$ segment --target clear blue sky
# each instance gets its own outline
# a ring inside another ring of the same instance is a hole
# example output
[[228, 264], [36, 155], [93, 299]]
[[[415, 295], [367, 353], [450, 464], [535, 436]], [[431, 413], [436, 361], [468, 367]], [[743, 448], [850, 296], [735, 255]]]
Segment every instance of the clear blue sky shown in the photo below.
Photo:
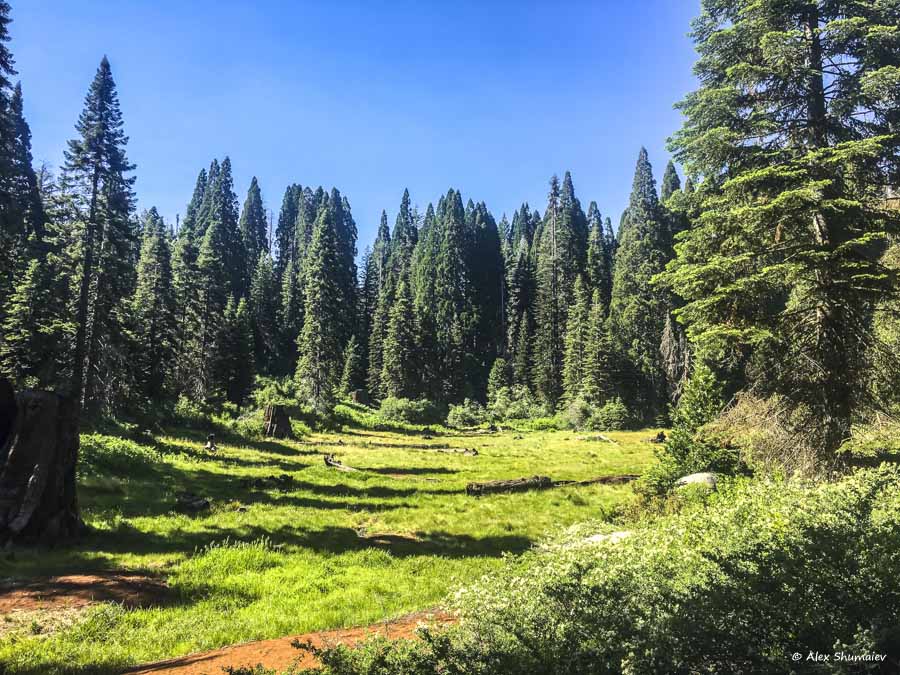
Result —
[[214, 157], [231, 156], [239, 202], [243, 202], [252, 175], [258, 176], [267, 208], [277, 213], [286, 184], [337, 186], [350, 200], [360, 231], [360, 251], [372, 240], [382, 207], [388, 210], [391, 225], [405, 186], [421, 209], [452, 186], [462, 190], [464, 199], [484, 200], [498, 218], [526, 200], [543, 212], [550, 175], [570, 170], [584, 207], [593, 199], [616, 224], [627, 199], [639, 146], [646, 145], [659, 180], [668, 157], [664, 141], [681, 123], [672, 105], [693, 87], [693, 50], [686, 33], [700, 3], [695, 0], [665, 0], [566, 2], [297, 1], [250, 0], [12, 0], [11, 45], [23, 85], [27, 118], [32, 127], [35, 159], [57, 166], [102, 54], [109, 56], [119, 90], [141, 209], [156, 205], [167, 220], [184, 211], [198, 171]]

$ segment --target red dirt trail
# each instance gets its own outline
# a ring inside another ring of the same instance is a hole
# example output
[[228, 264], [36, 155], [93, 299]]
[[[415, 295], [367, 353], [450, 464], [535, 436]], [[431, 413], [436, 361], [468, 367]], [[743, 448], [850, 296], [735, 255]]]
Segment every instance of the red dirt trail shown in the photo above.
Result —
[[316, 632], [268, 640], [245, 643], [207, 652], [193, 654], [142, 666], [126, 671], [130, 675], [222, 675], [224, 667], [253, 667], [259, 664], [277, 671], [289, 668], [293, 665], [309, 668], [319, 665], [314, 656], [307, 651], [296, 649], [290, 645], [295, 640], [304, 643], [308, 641], [317, 648], [332, 647], [342, 644], [352, 646], [372, 636], [381, 635], [391, 639], [414, 639], [417, 626], [424, 624], [446, 625], [454, 622], [452, 615], [439, 611], [429, 611], [410, 614], [389, 621], [362, 627]]

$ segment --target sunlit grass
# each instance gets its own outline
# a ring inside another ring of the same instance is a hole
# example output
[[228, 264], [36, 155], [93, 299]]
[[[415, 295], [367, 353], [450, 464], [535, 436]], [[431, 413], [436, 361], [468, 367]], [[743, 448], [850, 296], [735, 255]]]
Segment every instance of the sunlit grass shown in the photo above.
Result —
[[[441, 435], [346, 428], [342, 432], [316, 433], [288, 442], [242, 440], [220, 443], [216, 455], [205, 452], [203, 434], [186, 432], [135, 441], [101, 434], [84, 435], [79, 497], [91, 532], [77, 547], [50, 551], [20, 551], [0, 559], [0, 574], [8, 578], [126, 569], [164, 576], [173, 593], [164, 607], [130, 610], [109, 604], [92, 607], [75, 625], [44, 636], [14, 630], [0, 639], [0, 662], [12, 673], [113, 672], [124, 666], [250, 640], [371, 622], [436, 605], [453, 587], [470, 582], [498, 565], [504, 554], [522, 553], [549, 532], [582, 520], [601, 517], [632, 498], [629, 486], [589, 486], [477, 498], [464, 495], [467, 482], [538, 475], [577, 480], [604, 475], [642, 472], [652, 459], [651, 432], [609, 433], [606, 440], [590, 433], [564, 432], [445, 433]], [[212, 510], [196, 516], [177, 512], [174, 495], [183, 490], [211, 498]], [[294, 480], [289, 488], [254, 487], [251, 481], [286, 474]], [[324, 466], [322, 455], [329, 452], [359, 471], [343, 472]], [[434, 451], [452, 448], [476, 448], [478, 456]]]

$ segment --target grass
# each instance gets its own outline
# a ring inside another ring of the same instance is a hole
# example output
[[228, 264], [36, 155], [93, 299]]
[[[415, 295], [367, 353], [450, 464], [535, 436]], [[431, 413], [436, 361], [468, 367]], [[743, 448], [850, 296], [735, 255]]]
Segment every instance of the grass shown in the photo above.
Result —
[[[406, 429], [394, 431], [344, 427], [340, 432], [311, 433], [298, 440], [279, 442], [234, 438], [213, 455], [203, 451], [204, 434], [186, 431], [136, 440], [96, 433], [83, 435], [79, 498], [91, 533], [75, 547], [55, 550], [20, 550], [0, 555], [0, 576], [18, 578], [109, 570], [140, 571], [165, 577], [173, 596], [163, 607], [129, 610], [111, 603], [95, 605], [59, 629], [34, 635], [27, 627], [7, 629], [0, 639], [0, 670], [12, 673], [114, 673], [126, 666], [250, 640], [367, 623], [437, 605], [453, 588], [472, 582], [499, 566], [504, 555], [522, 553], [549, 533], [576, 522], [612, 514], [634, 494], [628, 486], [586, 486], [477, 498], [464, 495], [467, 482], [543, 474], [556, 479], [584, 479], [604, 475], [643, 472], [652, 460], [651, 430], [607, 434], [615, 443], [579, 432], [428, 433]], [[195, 516], [177, 512], [174, 495], [187, 490], [212, 499], [212, 510]], [[288, 473], [294, 481], [286, 490], [251, 481]], [[322, 454], [331, 453], [358, 472], [343, 472], [324, 466]], [[449, 448], [477, 448], [477, 457], [433, 451]]]

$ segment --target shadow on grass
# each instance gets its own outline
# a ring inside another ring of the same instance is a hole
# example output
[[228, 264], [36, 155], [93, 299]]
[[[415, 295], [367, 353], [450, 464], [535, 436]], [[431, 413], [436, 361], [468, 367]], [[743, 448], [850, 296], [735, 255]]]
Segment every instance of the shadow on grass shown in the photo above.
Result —
[[454, 474], [459, 473], [459, 470], [445, 467], [389, 467], [367, 468], [359, 467], [361, 471], [369, 472], [388, 475], [394, 474], [399, 475], [417, 475], [440, 474]]
[[300, 491], [305, 491], [320, 495], [342, 497], [377, 498], [409, 497], [416, 494], [437, 495], [451, 495], [464, 493], [464, 489], [450, 488], [445, 489], [421, 488], [399, 488], [376, 485], [370, 486], [362, 486], [343, 484], [321, 484], [304, 481], [293, 481], [293, 490]]
[[[425, 556], [437, 555], [451, 558], [500, 557], [506, 553], [522, 553], [533, 545], [532, 540], [524, 536], [512, 535], [478, 537], [469, 535], [440, 532], [418, 533], [408, 536], [385, 533], [362, 536], [352, 527], [328, 526], [313, 531], [284, 525], [276, 528], [251, 525], [224, 527], [212, 523], [200, 530], [185, 531], [179, 530], [163, 533], [141, 531], [127, 523], [122, 523], [114, 530], [91, 532], [74, 547], [67, 551], [65, 562], [65, 573], [74, 574], [88, 570], [97, 571], [96, 554], [127, 553], [149, 553], [162, 554], [199, 552], [210, 545], [227, 540], [248, 542], [264, 538], [275, 545], [322, 553], [337, 554], [373, 549], [383, 550], [396, 557]], [[185, 602], [192, 600], [192, 595], [180, 599]]]

